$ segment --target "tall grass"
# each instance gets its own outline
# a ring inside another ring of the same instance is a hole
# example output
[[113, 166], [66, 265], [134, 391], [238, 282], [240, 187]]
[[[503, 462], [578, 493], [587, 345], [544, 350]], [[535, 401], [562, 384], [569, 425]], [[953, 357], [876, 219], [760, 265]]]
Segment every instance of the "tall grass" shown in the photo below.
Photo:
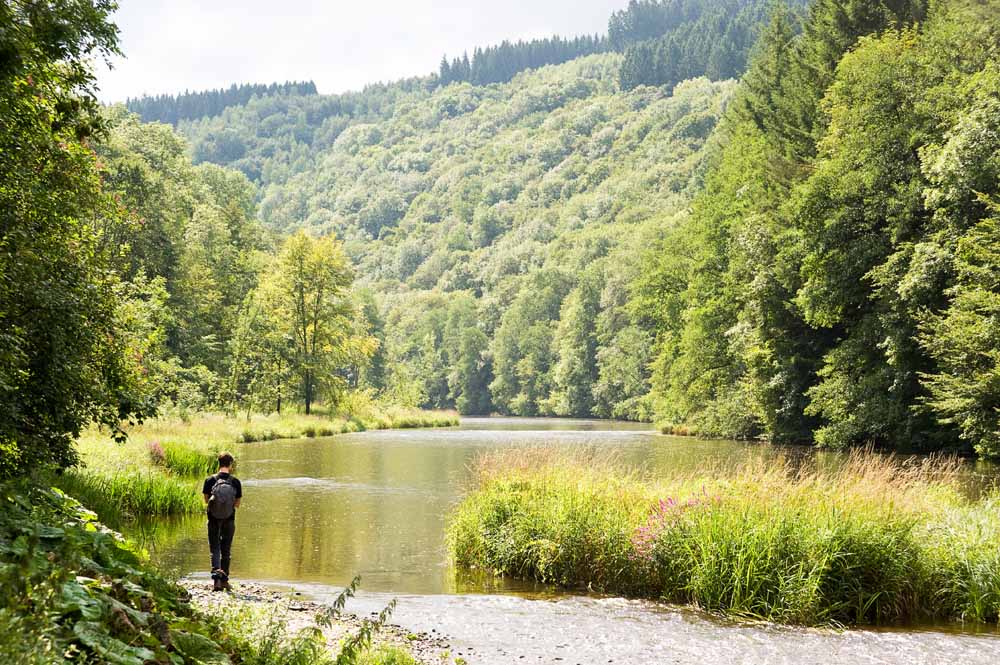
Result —
[[997, 621], [1000, 604], [1000, 499], [996, 494], [972, 500], [961, 493], [954, 459], [905, 460], [857, 452], [836, 470], [809, 471], [785, 461], [748, 463], [736, 468], [651, 479], [623, 469], [612, 460], [544, 451], [486, 458], [479, 467], [479, 486], [458, 508], [450, 524], [449, 545], [457, 564], [564, 585], [694, 604], [711, 611], [799, 624], [887, 623], [922, 618]]
[[183, 476], [203, 477], [215, 473], [218, 465], [218, 451], [211, 451], [193, 448], [188, 445], [170, 442], [163, 443], [153, 442], [149, 446], [151, 460], [156, 464], [161, 465], [173, 473]]
[[199, 494], [200, 482], [189, 478], [182, 478], [150, 470], [127, 473], [120, 471], [106, 471], [83, 469], [68, 471], [55, 480], [55, 485], [94, 511], [105, 521], [115, 525], [126, 519], [148, 516], [159, 516], [195, 513], [205, 509]]
[[[168, 443], [204, 452], [214, 452], [238, 444], [282, 439], [323, 437], [375, 429], [455, 426], [460, 421], [454, 412], [423, 410], [384, 405], [356, 397], [336, 411], [309, 415], [294, 413], [242, 416], [219, 413], [200, 413], [186, 418], [164, 417], [150, 420], [140, 425], [128, 428], [129, 439], [146, 446], [154, 442]], [[99, 431], [90, 429], [79, 439], [82, 445], [108, 442], [108, 437]]]

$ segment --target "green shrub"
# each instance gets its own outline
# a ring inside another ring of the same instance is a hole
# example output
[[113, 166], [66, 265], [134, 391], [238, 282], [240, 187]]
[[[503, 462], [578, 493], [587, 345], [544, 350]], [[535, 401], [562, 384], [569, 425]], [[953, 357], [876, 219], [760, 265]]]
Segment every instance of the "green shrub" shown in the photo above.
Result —
[[202, 662], [230, 662], [225, 651], [209, 637], [213, 632], [182, 601], [184, 591], [146, 567], [126, 542], [94, 521], [94, 515], [57, 490], [48, 490], [23, 483], [0, 486], [0, 662], [11, 663], [113, 662], [125, 665], [142, 665], [147, 662], [169, 662], [187, 655], [183, 645], [199, 644]]

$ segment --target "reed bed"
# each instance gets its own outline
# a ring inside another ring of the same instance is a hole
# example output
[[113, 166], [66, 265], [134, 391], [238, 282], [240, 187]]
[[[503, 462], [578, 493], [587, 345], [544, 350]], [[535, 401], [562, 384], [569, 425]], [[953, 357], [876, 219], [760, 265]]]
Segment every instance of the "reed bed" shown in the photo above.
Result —
[[111, 524], [116, 525], [123, 520], [144, 516], [159, 516], [197, 513], [205, 508], [199, 495], [200, 481], [161, 473], [151, 470], [129, 472], [73, 469], [63, 474], [54, 482], [58, 487], [81, 502]]
[[506, 452], [479, 461], [476, 487], [454, 513], [449, 530], [449, 549], [459, 565], [562, 585], [691, 604], [718, 613], [808, 625], [884, 624], [919, 619], [950, 619], [996, 622], [1000, 605], [1000, 499], [994, 492], [973, 500], [962, 493], [959, 478], [960, 462], [947, 458], [906, 459], [855, 451], [836, 469], [810, 470], [787, 459], [749, 462], [734, 468], [716, 468], [652, 479], [601, 454], [547, 450]]
[[[177, 444], [197, 450], [222, 449], [238, 443], [249, 443], [282, 439], [323, 437], [346, 433], [378, 429], [455, 426], [459, 423], [456, 413], [445, 411], [429, 411], [359, 402], [356, 411], [341, 411], [331, 414], [253, 414], [249, 417], [218, 413], [199, 413], [186, 418], [168, 417], [154, 419], [128, 429], [129, 439], [147, 445], [156, 442]], [[85, 443], [95, 439], [106, 443], [107, 437], [97, 430], [85, 432], [80, 442]]]

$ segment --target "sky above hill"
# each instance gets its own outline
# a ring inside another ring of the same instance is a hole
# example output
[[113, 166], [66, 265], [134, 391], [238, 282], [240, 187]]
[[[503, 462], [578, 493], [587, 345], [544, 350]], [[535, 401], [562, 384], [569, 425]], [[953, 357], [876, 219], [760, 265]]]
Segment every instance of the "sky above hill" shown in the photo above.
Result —
[[147, 94], [226, 87], [233, 83], [313, 79], [323, 94], [359, 89], [369, 82], [393, 80], [435, 71], [443, 54], [453, 55], [502, 41], [561, 35], [605, 33], [609, 14], [626, 6], [628, 0], [509, 0], [502, 2], [447, 0], [370, 0], [349, 2], [325, 0], [121, 0], [115, 21], [119, 27], [125, 59], [114, 59], [112, 71], [98, 64], [98, 79], [102, 101], [113, 102]]

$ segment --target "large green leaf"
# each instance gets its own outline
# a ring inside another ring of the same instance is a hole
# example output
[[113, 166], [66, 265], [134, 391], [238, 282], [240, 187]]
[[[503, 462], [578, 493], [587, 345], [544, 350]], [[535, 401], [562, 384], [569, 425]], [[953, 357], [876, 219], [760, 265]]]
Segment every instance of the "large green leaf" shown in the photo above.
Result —
[[74, 633], [81, 642], [104, 660], [119, 665], [143, 665], [144, 661], [155, 659], [155, 654], [147, 648], [130, 646], [108, 634], [107, 628], [98, 622], [90, 621], [80, 621], [75, 624], [73, 629]]
[[215, 642], [199, 634], [181, 630], [172, 630], [170, 633], [172, 645], [187, 658], [199, 664], [208, 665], [231, 665], [230, 659]]

